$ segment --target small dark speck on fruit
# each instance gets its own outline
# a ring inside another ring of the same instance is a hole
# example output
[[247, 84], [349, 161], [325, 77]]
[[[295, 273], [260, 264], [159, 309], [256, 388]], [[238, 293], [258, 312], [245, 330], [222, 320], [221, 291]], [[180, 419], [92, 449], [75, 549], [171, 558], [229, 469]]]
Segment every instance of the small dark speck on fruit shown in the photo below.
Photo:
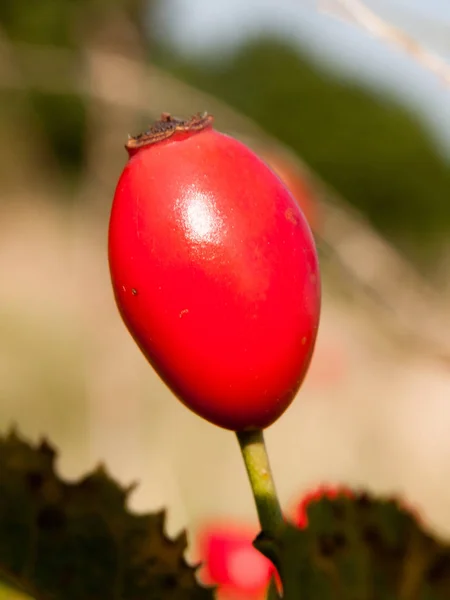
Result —
[[132, 295], [136, 296], [137, 294], [138, 296], [138, 292], [137, 289], [133, 288], [132, 289]]
[[307, 340], [306, 337], [302, 337], [301, 342], [302, 345], [305, 345]]

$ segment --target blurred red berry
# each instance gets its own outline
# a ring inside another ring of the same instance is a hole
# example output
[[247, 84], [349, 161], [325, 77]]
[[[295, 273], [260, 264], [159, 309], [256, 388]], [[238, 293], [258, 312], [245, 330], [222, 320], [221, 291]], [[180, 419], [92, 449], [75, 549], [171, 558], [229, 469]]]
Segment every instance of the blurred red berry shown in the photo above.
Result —
[[350, 373], [350, 367], [346, 349], [342, 343], [330, 342], [327, 344], [318, 346], [313, 356], [307, 378], [308, 385], [317, 389], [335, 388], [335, 386], [341, 385], [345, 380], [346, 376]]
[[252, 543], [257, 534], [256, 530], [245, 525], [241, 526], [224, 523], [213, 525], [202, 530], [198, 538], [198, 559], [204, 563], [201, 576], [204, 583], [218, 586], [217, 596], [218, 600], [261, 600], [265, 598], [266, 590], [271, 577], [275, 570], [271, 562], [253, 547]]

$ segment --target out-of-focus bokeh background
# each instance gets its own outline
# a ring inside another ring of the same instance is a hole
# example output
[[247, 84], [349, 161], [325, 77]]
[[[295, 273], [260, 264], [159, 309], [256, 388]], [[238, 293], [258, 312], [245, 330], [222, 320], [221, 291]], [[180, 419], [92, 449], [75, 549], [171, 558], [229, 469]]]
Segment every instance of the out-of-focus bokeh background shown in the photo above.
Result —
[[[7, 0], [0, 3], [0, 420], [2, 432], [14, 421], [27, 436], [48, 435], [61, 451], [60, 470], [65, 477], [77, 477], [102, 459], [122, 482], [141, 481], [131, 504], [138, 509], [168, 508], [169, 532], [188, 526], [192, 537], [205, 520], [224, 519], [257, 523], [251, 495], [234, 436], [198, 419], [175, 400], [146, 363], [119, 318], [110, 287], [106, 249], [108, 217], [115, 185], [127, 157], [123, 146], [128, 133], [137, 134], [164, 110], [183, 117], [205, 109], [215, 115], [217, 127], [249, 143], [286, 179], [311, 222], [321, 254], [324, 284], [323, 316], [313, 365], [297, 401], [266, 434], [280, 496], [289, 508], [307, 487], [326, 481], [363, 485], [374, 491], [402, 493], [423, 510], [426, 520], [444, 534], [450, 534], [450, 285], [450, 84], [406, 53], [357, 26], [338, 2], [316, 3], [312, 0], [83, 0]], [[443, 59], [450, 59], [450, 6], [447, 0], [372, 0], [364, 5]]]

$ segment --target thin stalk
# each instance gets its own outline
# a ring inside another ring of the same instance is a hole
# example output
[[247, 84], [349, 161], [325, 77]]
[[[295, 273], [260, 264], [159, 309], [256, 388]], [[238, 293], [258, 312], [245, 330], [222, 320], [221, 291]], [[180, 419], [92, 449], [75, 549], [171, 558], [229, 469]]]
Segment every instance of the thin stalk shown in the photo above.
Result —
[[262, 430], [254, 430], [250, 431], [236, 432], [237, 437], [241, 450], [253, 493], [258, 514], [260, 525], [263, 532], [273, 535], [284, 525], [284, 521], [280, 505], [271, 471], [263, 434]]

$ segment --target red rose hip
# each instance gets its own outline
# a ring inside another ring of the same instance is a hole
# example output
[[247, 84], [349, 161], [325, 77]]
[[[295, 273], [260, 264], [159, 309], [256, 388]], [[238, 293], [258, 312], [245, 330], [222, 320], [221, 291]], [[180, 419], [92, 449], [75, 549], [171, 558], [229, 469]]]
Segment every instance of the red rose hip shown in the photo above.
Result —
[[317, 254], [310, 228], [292, 195], [270, 168], [242, 143], [213, 129], [211, 116], [197, 115], [186, 122], [164, 115], [147, 133], [129, 140], [127, 147], [130, 156], [118, 183], [112, 207], [109, 230], [109, 263], [115, 298], [124, 322], [144, 354], [163, 380], [187, 407], [216, 425], [235, 431], [265, 428], [274, 422], [291, 403], [307, 371], [315, 343], [320, 311], [320, 285]]

